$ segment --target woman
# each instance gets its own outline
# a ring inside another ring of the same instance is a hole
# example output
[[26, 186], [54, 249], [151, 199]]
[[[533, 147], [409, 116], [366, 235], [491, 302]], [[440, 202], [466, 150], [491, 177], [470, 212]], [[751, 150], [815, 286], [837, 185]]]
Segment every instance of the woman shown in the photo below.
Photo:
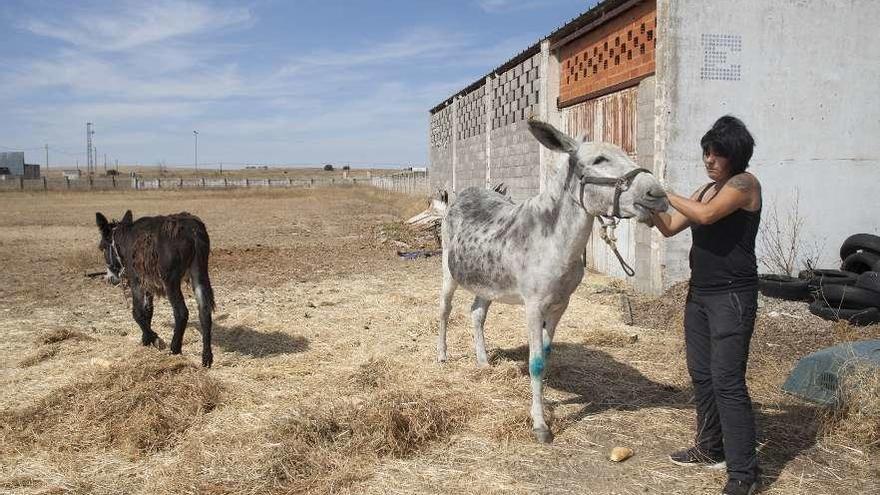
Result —
[[697, 430], [695, 446], [670, 455], [671, 461], [680, 465], [722, 468], [726, 465], [729, 479], [722, 493], [726, 495], [752, 494], [757, 489], [758, 472], [754, 415], [745, 379], [746, 366], [756, 313], [758, 285], [755, 246], [762, 204], [760, 184], [755, 176], [745, 171], [753, 154], [754, 140], [744, 124], [733, 116], [720, 117], [702, 139], [703, 160], [710, 183], [700, 187], [689, 199], [667, 191], [673, 211], [653, 214], [654, 224], [664, 236], [671, 237], [690, 227], [693, 239], [690, 255], [691, 280], [685, 310], [685, 333], [687, 366], [694, 388], [697, 413]]

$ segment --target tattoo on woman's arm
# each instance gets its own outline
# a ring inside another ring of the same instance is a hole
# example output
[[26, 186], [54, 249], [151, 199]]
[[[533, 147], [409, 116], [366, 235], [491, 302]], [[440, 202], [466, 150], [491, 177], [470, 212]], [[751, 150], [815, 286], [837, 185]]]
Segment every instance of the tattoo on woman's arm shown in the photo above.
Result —
[[742, 192], [750, 192], [754, 185], [752, 180], [745, 174], [739, 174], [731, 178], [730, 178], [727, 184], [736, 189]]

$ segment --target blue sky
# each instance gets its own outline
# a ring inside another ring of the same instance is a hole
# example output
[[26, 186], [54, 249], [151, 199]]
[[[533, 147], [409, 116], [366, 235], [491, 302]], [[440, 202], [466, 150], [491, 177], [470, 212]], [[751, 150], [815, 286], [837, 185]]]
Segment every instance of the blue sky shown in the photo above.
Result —
[[73, 165], [76, 158], [85, 163], [85, 121], [96, 123], [95, 143], [99, 153], [124, 163], [188, 165], [193, 163], [193, 130], [199, 130], [199, 162], [290, 164], [349, 163], [355, 166], [424, 164], [427, 159], [427, 110], [594, 4], [594, 0], [511, 0], [409, 1], [257, 0], [250, 2], [163, 0], [152, 2], [118, 2], [16, 0], [0, 2], [0, 61], [0, 151], [25, 149], [27, 162], [44, 163], [43, 144], [50, 144], [50, 165]]

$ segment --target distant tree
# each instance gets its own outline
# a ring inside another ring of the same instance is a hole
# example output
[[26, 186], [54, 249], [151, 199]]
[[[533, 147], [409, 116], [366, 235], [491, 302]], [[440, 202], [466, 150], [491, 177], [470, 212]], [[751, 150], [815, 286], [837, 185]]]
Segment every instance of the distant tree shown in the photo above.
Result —
[[333, 165], [329, 164], [325, 164], [323, 168], [324, 171], [333, 171], [334, 169]]
[[118, 171], [113, 169], [110, 169], [106, 171], [106, 175], [109, 176], [115, 176], [119, 175], [119, 173]]
[[342, 167], [343, 172], [344, 171], [348, 171], [350, 170], [350, 166], [348, 165], [346, 165]]

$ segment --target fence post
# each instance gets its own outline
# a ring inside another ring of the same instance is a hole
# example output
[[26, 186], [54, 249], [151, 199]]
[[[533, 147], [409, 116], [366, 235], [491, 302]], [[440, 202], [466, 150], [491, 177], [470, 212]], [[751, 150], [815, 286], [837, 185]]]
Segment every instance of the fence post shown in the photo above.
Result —
[[24, 180], [23, 176], [19, 176], [19, 182], [20, 190], [23, 190], [24, 188]]
[[313, 188], [314, 184], [314, 180], [315, 179], [311, 178], [309, 180], [309, 188]]
[[69, 191], [70, 187], [70, 179], [69, 177], [65, 177], [66, 183], [66, 187]]
[[179, 179], [178, 187], [182, 189], [183, 187], [183, 180], [184, 179], [180, 178]]
[[112, 184], [114, 189], [116, 189], [117, 185], [116, 181], [116, 177], [115, 176], [111, 176], [112, 180]]
[[43, 187], [44, 191], [46, 191], [48, 190], [47, 183], [47, 179], [44, 175], [42, 178], [43, 182]]
[[250, 183], [248, 178], [245, 179], [245, 184], [246, 188], [249, 188]]
[[224, 188], [228, 188], [228, 182], [226, 177], [223, 178], [224, 182]]
[[93, 189], [93, 178], [90, 174], [89, 179], [89, 188], [90, 190]]
[[206, 181], [204, 177], [202, 177], [201, 180], [201, 185], [202, 189], [206, 188]]

